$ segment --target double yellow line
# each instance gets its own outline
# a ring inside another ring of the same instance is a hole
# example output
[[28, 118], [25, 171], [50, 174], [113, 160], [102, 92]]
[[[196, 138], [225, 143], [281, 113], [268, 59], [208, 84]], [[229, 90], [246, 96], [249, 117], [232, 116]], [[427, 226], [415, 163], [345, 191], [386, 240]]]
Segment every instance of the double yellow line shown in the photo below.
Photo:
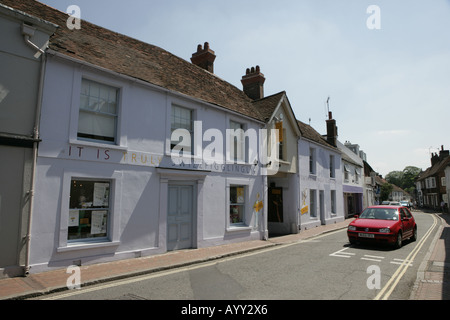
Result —
[[410, 264], [411, 264], [423, 245], [430, 235], [437, 224], [438, 220], [433, 213], [432, 217], [434, 221], [432, 225], [416, 246], [407, 257], [399, 267], [391, 278], [374, 299], [375, 300], [387, 300], [408, 268]]

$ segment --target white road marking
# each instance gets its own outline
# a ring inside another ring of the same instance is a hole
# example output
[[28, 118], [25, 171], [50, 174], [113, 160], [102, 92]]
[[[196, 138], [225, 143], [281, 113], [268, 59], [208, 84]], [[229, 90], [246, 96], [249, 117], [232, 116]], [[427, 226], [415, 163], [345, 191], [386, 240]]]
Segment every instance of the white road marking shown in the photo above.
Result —
[[331, 254], [328, 255], [330, 256], [339, 257], [350, 258], [355, 255], [355, 253], [343, 252], [344, 251], [348, 249], [348, 248], [349, 247], [345, 248]]
[[406, 258], [393, 275], [387, 283], [381, 290], [378, 294], [373, 300], [387, 300], [408, 268], [408, 266], [414, 259], [420, 250], [423, 245], [430, 235], [437, 224], [438, 221], [434, 214], [432, 216], [434, 221], [432, 225], [425, 234], [415, 247]]

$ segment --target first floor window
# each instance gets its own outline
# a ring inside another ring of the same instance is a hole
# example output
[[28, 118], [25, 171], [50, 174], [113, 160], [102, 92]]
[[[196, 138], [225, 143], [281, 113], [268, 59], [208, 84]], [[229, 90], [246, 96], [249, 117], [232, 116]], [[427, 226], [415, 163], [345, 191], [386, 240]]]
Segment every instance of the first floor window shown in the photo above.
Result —
[[312, 148], [310, 148], [309, 163], [309, 170], [310, 174], [316, 174], [316, 149]]
[[330, 171], [330, 178], [335, 178], [335, 170], [334, 155], [330, 155], [330, 167], [329, 165]]
[[237, 161], [245, 161], [245, 143], [244, 126], [241, 124], [230, 120], [230, 141], [231, 139], [230, 146], [230, 160]]
[[230, 186], [230, 224], [244, 223], [245, 211], [245, 186]]
[[193, 154], [193, 136], [194, 132], [193, 123], [193, 111], [179, 106], [174, 105], [172, 106], [171, 123], [171, 150], [177, 146], [185, 152], [189, 154]]
[[118, 112], [118, 105], [119, 89], [89, 80], [83, 78], [81, 92], [80, 103], [78, 127], [78, 131], [77, 135], [79, 139], [95, 140], [100, 142], [113, 144], [116, 143], [116, 136]]
[[110, 212], [110, 193], [111, 185], [110, 181], [102, 180], [75, 179], [74, 177], [71, 181], [68, 229], [68, 240], [74, 240], [72, 241], [105, 238], [108, 236], [108, 224]]

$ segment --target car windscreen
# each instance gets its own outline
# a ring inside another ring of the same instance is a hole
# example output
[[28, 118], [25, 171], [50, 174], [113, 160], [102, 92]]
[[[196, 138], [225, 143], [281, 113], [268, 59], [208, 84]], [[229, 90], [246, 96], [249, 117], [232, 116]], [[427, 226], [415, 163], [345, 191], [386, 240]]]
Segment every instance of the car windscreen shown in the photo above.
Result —
[[366, 219], [370, 219], [389, 220], [398, 220], [398, 213], [397, 209], [383, 208], [368, 208], [363, 211], [359, 217], [359, 218]]

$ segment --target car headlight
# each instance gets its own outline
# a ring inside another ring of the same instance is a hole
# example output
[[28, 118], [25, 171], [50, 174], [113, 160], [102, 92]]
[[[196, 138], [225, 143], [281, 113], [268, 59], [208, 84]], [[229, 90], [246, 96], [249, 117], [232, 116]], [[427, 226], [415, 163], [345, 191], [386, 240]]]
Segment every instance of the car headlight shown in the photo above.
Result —
[[348, 230], [352, 231], [356, 231], [356, 227], [354, 226], [348, 226]]
[[391, 232], [390, 228], [382, 228], [378, 230], [380, 231], [378, 232], [383, 233], [390, 233]]

